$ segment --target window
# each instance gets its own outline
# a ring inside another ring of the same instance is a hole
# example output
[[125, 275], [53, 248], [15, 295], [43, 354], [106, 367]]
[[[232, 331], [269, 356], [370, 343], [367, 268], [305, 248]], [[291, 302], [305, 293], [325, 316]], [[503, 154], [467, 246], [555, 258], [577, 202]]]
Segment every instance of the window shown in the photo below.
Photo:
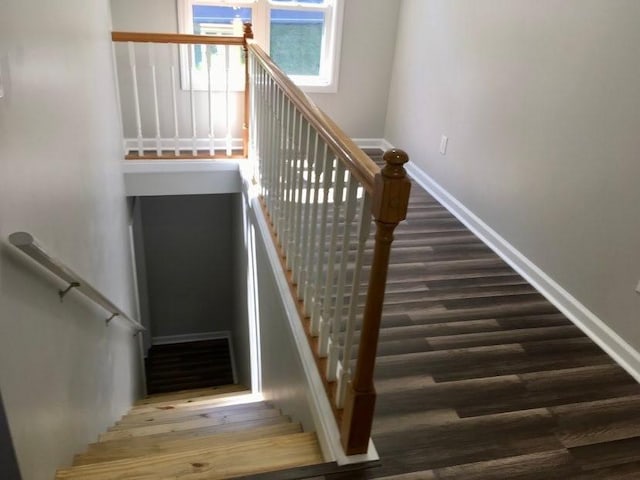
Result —
[[[276, 64], [307, 92], [335, 92], [337, 88], [343, 0], [178, 0], [180, 32], [210, 35], [242, 35], [242, 23], [249, 21], [253, 24], [255, 39], [262, 48], [269, 52]], [[193, 51], [194, 71], [206, 70], [209, 59], [215, 70], [216, 64], [226, 65], [225, 55], [229, 55], [230, 76], [233, 89], [242, 88], [239, 81], [243, 67], [241, 55], [220, 47], [209, 49], [203, 48]], [[206, 89], [206, 74], [195, 74], [194, 88]]]

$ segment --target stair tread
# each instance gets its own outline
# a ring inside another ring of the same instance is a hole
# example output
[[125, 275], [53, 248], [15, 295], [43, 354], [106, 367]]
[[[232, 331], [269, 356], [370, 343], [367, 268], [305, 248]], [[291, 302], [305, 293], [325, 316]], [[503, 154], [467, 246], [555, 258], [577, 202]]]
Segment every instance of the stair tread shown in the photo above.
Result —
[[[222, 405], [240, 399], [244, 396], [249, 396], [252, 394], [247, 390], [219, 394], [205, 395], [207, 394], [186, 396], [170, 400], [153, 402], [146, 404], [138, 404], [133, 406], [129, 413], [141, 413], [153, 411], [170, 407], [173, 408], [180, 408], [181, 406], [194, 405], [209, 404], [213, 405], [217, 404]], [[202, 390], [207, 390], [214, 391], [215, 387]], [[164, 395], [170, 396], [170, 394], [157, 394]]]
[[134, 406], [143, 406], [161, 403], [174, 402], [180, 400], [184, 401], [191, 398], [207, 396], [208, 397], [213, 397], [221, 395], [236, 394], [247, 391], [246, 387], [239, 385], [222, 385], [224, 386], [202, 388], [198, 389], [193, 389], [168, 393], [156, 394], [148, 395], [147, 397], [136, 402]]
[[250, 409], [263, 409], [272, 408], [270, 403], [263, 401], [258, 402], [238, 403], [239, 404], [217, 406], [208, 404], [184, 405], [178, 408], [170, 407], [156, 410], [152, 412], [136, 413], [127, 414], [121, 418], [121, 420], [115, 424], [130, 423], [142, 423], [152, 418], [160, 418], [164, 419], [188, 416], [211, 410], [215, 408], [217, 411], [225, 414], [249, 410]]
[[280, 412], [271, 406], [263, 405], [257, 405], [252, 407], [238, 408], [228, 408], [214, 407], [191, 410], [172, 412], [159, 412], [151, 414], [127, 416], [116, 423], [109, 431], [118, 430], [129, 428], [134, 428], [151, 425], [167, 424], [199, 418], [223, 419], [232, 421], [235, 418], [244, 416], [248, 414], [267, 417], [275, 415]]
[[315, 433], [297, 433], [292, 434], [247, 441], [231, 445], [224, 445], [185, 452], [153, 455], [80, 466], [58, 470], [56, 479], [70, 479], [77, 478], [98, 480], [103, 479], [115, 480], [122, 479], [150, 480], [187, 478], [191, 480], [205, 479], [211, 480], [299, 466], [322, 463], [323, 459]]
[[198, 416], [190, 417], [181, 419], [181, 421], [162, 424], [125, 427], [120, 428], [116, 427], [111, 427], [104, 433], [100, 435], [100, 440], [123, 438], [148, 435], [195, 428], [207, 426], [211, 426], [257, 419], [280, 416], [282, 414], [277, 410], [274, 409], [270, 410], [244, 413], [231, 416], [211, 417], [206, 418]]
[[215, 447], [223, 444], [230, 445], [255, 439], [298, 433], [303, 431], [299, 423], [281, 423], [232, 432], [220, 432], [209, 435], [189, 438], [156, 438], [154, 442], [134, 441], [122, 442], [118, 445], [109, 445], [109, 442], [94, 444], [86, 452], [75, 456], [74, 466], [91, 464], [157, 454], [174, 453], [197, 449]]
[[141, 436], [100, 441], [88, 445], [88, 451], [92, 451], [113, 448], [118, 448], [130, 446], [150, 445], [154, 445], [161, 442], [182, 439], [195, 438], [213, 435], [220, 433], [244, 431], [271, 425], [291, 423], [290, 417], [284, 416], [262, 418], [253, 420], [216, 425], [200, 427], [189, 429]]

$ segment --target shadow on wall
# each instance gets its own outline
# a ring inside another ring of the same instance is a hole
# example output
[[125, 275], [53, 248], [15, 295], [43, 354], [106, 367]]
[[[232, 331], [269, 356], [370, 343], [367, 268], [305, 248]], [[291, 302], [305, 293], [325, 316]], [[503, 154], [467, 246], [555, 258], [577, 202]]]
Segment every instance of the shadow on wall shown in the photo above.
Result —
[[16, 458], [5, 412], [1, 392], [0, 394], [0, 478], [7, 480], [21, 480], [19, 469]]

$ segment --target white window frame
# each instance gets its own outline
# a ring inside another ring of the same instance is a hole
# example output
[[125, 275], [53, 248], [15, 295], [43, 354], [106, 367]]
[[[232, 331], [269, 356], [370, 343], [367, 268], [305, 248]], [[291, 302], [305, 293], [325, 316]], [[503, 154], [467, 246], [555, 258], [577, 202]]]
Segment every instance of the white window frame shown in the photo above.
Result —
[[[316, 5], [300, 3], [295, 0], [278, 2], [274, 2], [270, 0], [177, 0], [179, 33], [193, 34], [192, 5], [207, 5], [249, 8], [252, 10], [252, 20], [255, 40], [266, 52], [270, 52], [270, 18], [271, 10], [287, 10], [320, 11], [325, 12], [325, 18], [319, 76], [290, 75], [291, 79], [304, 91], [310, 93], [335, 93], [338, 89], [339, 71], [344, 9], [344, 0], [325, 0], [323, 4]], [[182, 55], [181, 64], [186, 65], [186, 56]]]

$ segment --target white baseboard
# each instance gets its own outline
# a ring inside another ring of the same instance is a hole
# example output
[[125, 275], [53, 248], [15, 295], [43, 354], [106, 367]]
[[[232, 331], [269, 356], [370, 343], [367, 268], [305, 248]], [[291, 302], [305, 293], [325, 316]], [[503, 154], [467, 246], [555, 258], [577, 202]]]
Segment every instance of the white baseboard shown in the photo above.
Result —
[[288, 282], [281, 265], [279, 255], [271, 239], [271, 233], [266, 219], [263, 214], [260, 204], [256, 197], [251, 200], [260, 233], [265, 245], [270, 265], [275, 277], [279, 292], [286, 310], [288, 323], [293, 335], [296, 347], [301, 360], [307, 385], [310, 402], [310, 408], [319, 442], [326, 461], [335, 461], [340, 465], [378, 460], [379, 456], [372, 441], [370, 440], [367, 454], [346, 456], [341, 446], [339, 429], [334, 416], [305, 333], [299, 318], [299, 313], [292, 297]]
[[231, 338], [231, 331], [218, 331], [216, 332], [207, 332], [190, 334], [186, 334], [166, 336], [152, 337], [152, 345], [161, 345], [170, 344], [191, 342], [226, 338], [230, 340]]
[[522, 276], [619, 364], [623, 368], [640, 383], [640, 353], [598, 317], [488, 225], [447, 191], [425, 172], [410, 161], [405, 168], [415, 181], [435, 198], [507, 263]]
[[364, 149], [380, 149], [384, 150], [383, 139], [375, 138], [353, 138], [353, 140], [359, 148]]

